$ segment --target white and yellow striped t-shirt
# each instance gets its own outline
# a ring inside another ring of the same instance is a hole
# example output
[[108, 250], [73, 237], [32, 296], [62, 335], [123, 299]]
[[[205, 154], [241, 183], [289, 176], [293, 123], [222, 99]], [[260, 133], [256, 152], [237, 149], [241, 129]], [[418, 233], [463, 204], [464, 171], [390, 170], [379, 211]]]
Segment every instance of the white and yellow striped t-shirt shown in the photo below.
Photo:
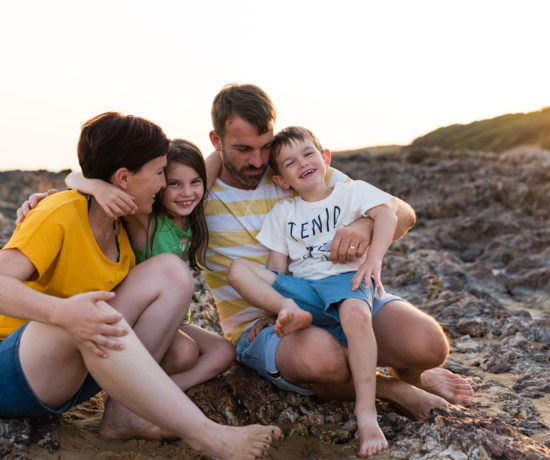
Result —
[[[269, 167], [260, 184], [254, 190], [244, 190], [229, 186], [218, 179], [211, 188], [205, 206], [205, 211], [209, 234], [209, 244], [206, 256], [206, 263], [211, 271], [204, 270], [203, 275], [214, 297], [219, 315], [222, 329], [226, 337], [236, 345], [243, 331], [249, 323], [263, 315], [264, 310], [252, 306], [243, 299], [237, 291], [228, 284], [227, 279], [228, 268], [232, 261], [239, 258], [245, 258], [261, 266], [266, 266], [269, 251], [257, 241], [256, 236], [260, 230], [266, 215], [276, 203], [282, 199], [294, 196], [294, 192], [284, 190], [273, 183]], [[346, 182], [350, 180], [346, 175], [332, 168], [328, 168], [326, 180], [331, 186], [338, 182]]]

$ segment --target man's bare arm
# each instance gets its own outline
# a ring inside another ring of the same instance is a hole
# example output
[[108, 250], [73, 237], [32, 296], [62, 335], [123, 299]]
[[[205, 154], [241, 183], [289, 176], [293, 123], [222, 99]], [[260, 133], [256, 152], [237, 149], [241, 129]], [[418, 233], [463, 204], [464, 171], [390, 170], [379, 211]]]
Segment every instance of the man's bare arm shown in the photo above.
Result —
[[[371, 241], [372, 236], [373, 222], [369, 217], [361, 217], [351, 224], [337, 231], [331, 245], [330, 258], [331, 262], [348, 263], [364, 255]], [[416, 216], [412, 207], [407, 203], [399, 198], [393, 197], [389, 203], [398, 220], [392, 241], [395, 241], [403, 237], [414, 225], [416, 221]]]

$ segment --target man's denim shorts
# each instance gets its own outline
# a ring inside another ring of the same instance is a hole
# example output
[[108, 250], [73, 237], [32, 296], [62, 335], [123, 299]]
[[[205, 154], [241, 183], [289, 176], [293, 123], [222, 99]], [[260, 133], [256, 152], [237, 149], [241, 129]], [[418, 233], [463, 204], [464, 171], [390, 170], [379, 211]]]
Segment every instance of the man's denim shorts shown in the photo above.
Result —
[[[254, 369], [262, 376], [281, 389], [288, 390], [307, 395], [313, 394], [312, 390], [299, 387], [283, 379], [276, 365], [276, 351], [281, 339], [274, 333], [274, 326], [264, 328], [256, 337], [252, 343], [247, 343], [247, 336], [254, 323], [252, 323], [244, 331], [237, 344], [237, 357], [240, 362]], [[337, 308], [328, 308], [328, 312], [319, 307], [315, 307], [315, 312], [310, 311], [314, 317], [313, 325], [326, 329], [338, 339], [346, 347], [347, 341], [340, 324]], [[301, 301], [297, 301], [296, 297], [302, 297], [303, 285], [298, 281], [301, 290], [284, 293], [288, 289], [292, 289], [293, 282], [299, 278], [279, 274], [272, 286], [284, 296], [293, 298], [299, 306], [303, 308]], [[372, 317], [387, 303], [396, 300], [404, 301], [399, 297], [382, 291], [379, 297], [374, 298], [372, 308]], [[330, 298], [335, 299], [343, 291], [331, 293]], [[312, 293], [305, 289], [303, 296], [309, 298]], [[346, 278], [351, 285], [352, 275]], [[362, 294], [353, 296], [362, 298]], [[363, 282], [363, 288], [367, 293], [372, 290], [365, 290]], [[332, 302], [343, 300], [341, 298]], [[340, 285], [343, 280], [338, 280]], [[344, 343], [341, 338], [345, 339]]]
[[27, 322], [0, 342], [0, 417], [39, 417], [66, 412], [76, 405], [89, 399], [102, 390], [89, 373], [79, 390], [68, 402], [56, 409], [49, 408], [38, 399], [30, 387], [23, 372], [19, 358], [19, 347], [22, 334], [28, 324]]

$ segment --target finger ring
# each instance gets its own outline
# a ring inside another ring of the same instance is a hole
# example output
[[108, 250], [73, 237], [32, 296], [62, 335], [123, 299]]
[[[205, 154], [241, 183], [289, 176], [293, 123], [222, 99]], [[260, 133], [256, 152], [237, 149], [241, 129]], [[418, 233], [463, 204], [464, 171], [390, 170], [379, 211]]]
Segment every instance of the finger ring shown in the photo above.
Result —
[[350, 244], [349, 249], [356, 249], [356, 247], [351, 245]]

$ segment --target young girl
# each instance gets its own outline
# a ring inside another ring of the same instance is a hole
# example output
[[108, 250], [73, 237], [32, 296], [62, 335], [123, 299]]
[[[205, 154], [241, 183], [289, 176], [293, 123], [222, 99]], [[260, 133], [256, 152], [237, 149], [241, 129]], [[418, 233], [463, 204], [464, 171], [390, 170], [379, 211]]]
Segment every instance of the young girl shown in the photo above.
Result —
[[[208, 241], [208, 233], [203, 208], [206, 191], [206, 171], [203, 157], [197, 146], [185, 140], [177, 139], [170, 142], [165, 172], [166, 186], [155, 199], [152, 214], [135, 213], [124, 217], [124, 224], [128, 232], [138, 264], [155, 255], [166, 252], [180, 255], [188, 264], [190, 268], [196, 270], [201, 265], [205, 266], [204, 257]], [[177, 347], [173, 347], [162, 360], [161, 365], [183, 391], [197, 384], [209, 380], [229, 367], [235, 356], [234, 348], [228, 340], [187, 322], [180, 327]], [[94, 196], [107, 215], [114, 219], [129, 212], [135, 212], [136, 206], [131, 196], [117, 187], [98, 179], [85, 179], [80, 172], [72, 172], [65, 180], [67, 186]], [[189, 308], [183, 304], [181, 308]]]

